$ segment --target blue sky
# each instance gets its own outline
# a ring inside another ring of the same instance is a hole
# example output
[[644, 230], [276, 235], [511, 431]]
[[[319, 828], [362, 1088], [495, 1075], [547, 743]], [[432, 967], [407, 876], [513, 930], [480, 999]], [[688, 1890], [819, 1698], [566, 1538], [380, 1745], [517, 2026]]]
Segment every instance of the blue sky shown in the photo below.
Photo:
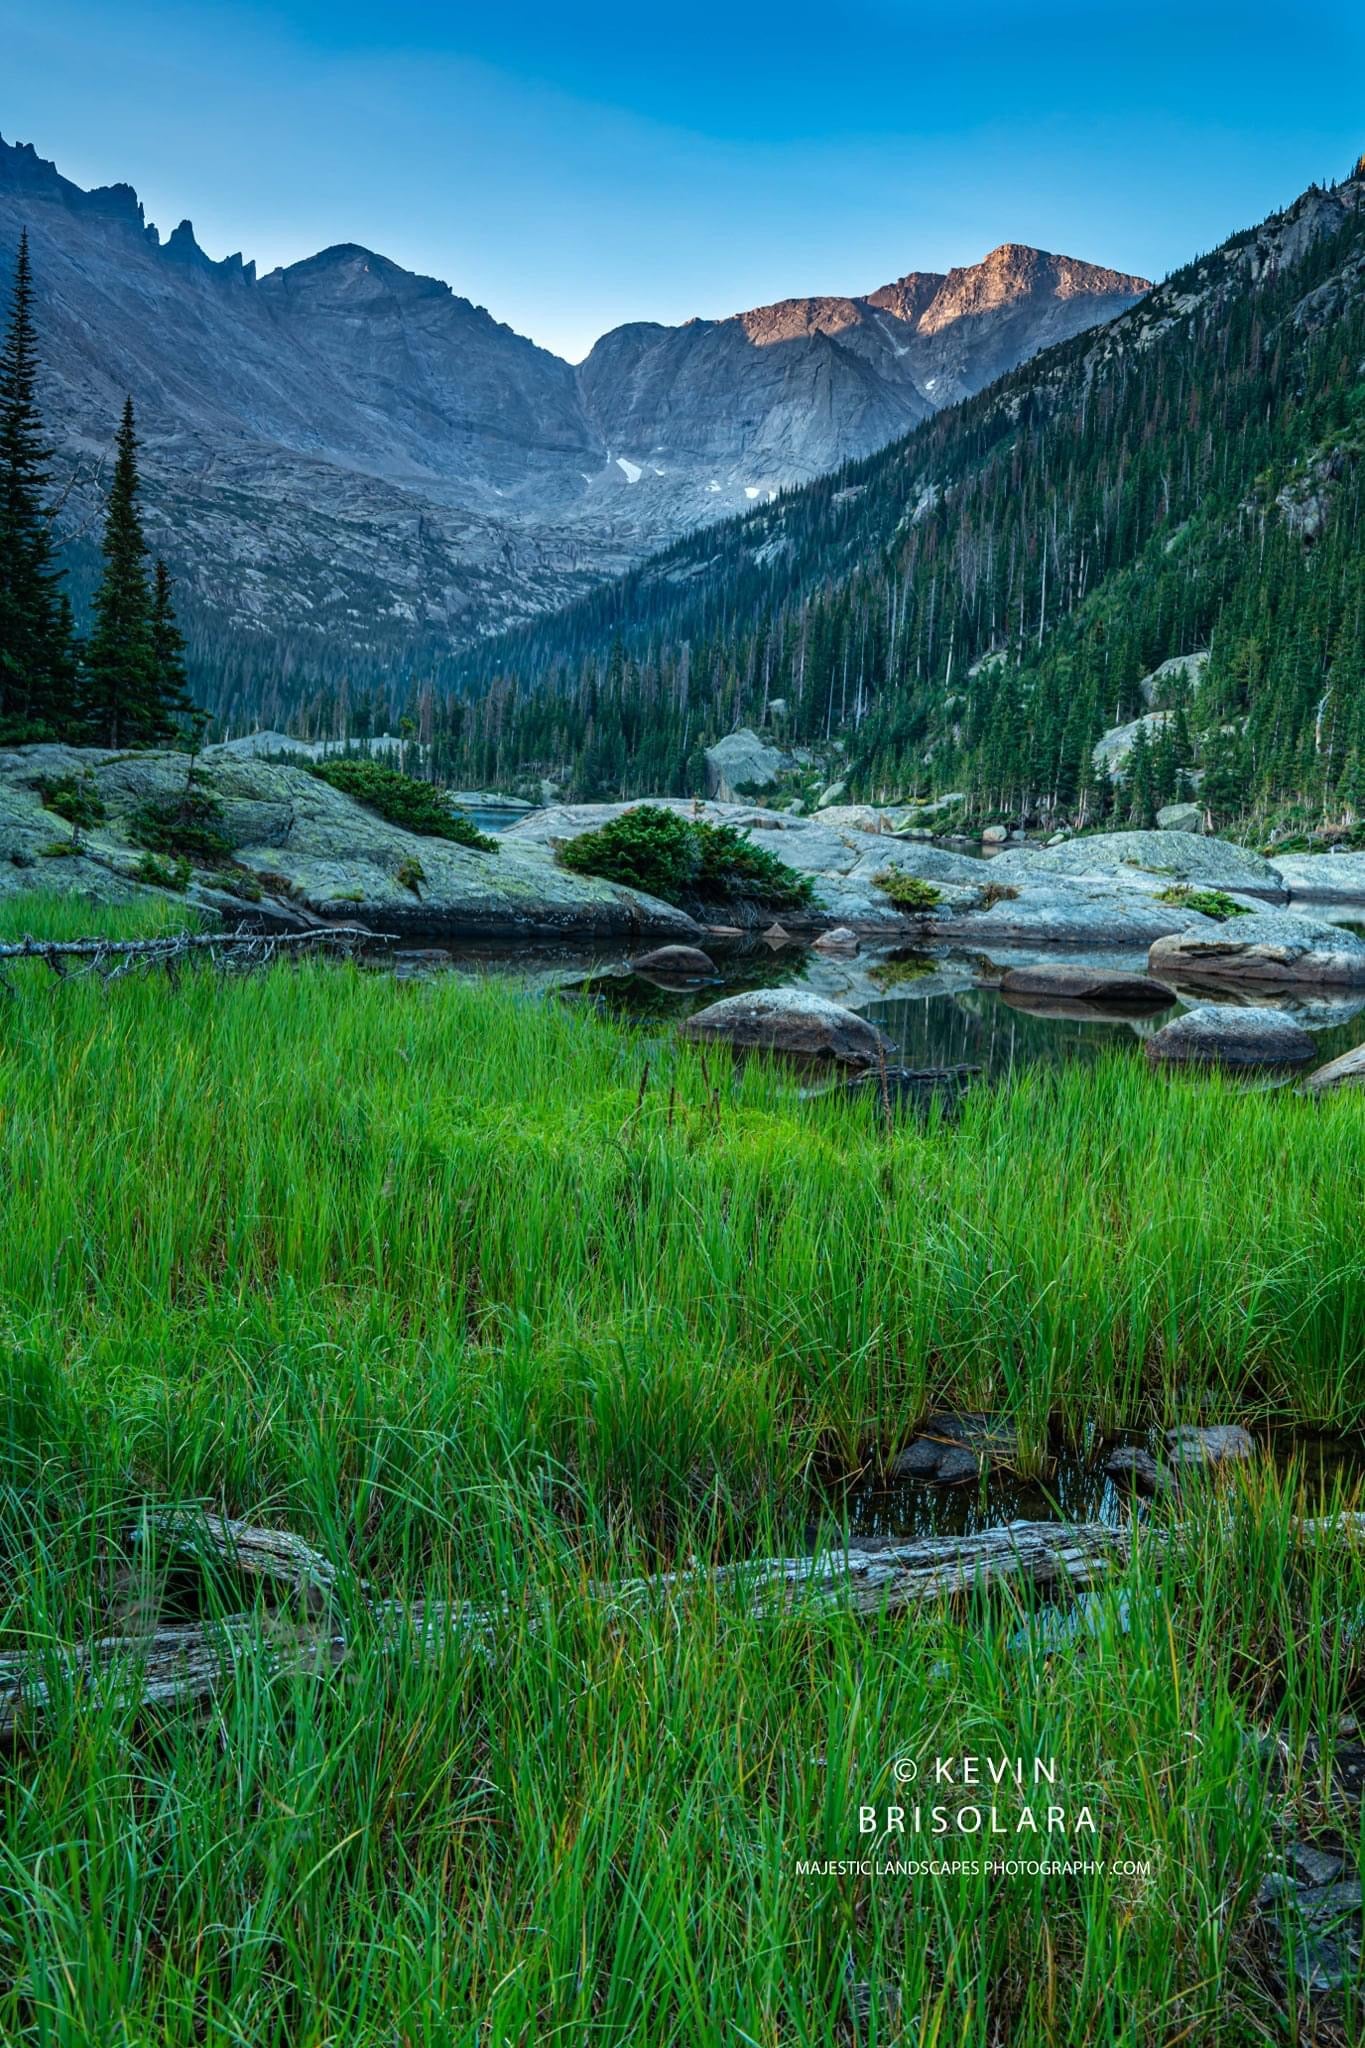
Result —
[[0, 0], [7, 73], [0, 83], [0, 134], [33, 143], [79, 183], [131, 181], [163, 233], [187, 215], [211, 255], [240, 249], [264, 268], [352, 239], [445, 280], [524, 333], [573, 358], [619, 321], [718, 315], [795, 293], [866, 291], [910, 269], [944, 269], [1013, 239], [1156, 276], [1264, 214], [1314, 179], [1339, 175], [1365, 146], [1365, 8], [1335, 0], [1297, 4], [1019, 0], [711, 0], [419, 6], [412, 0], [287, 0], [273, 6], [122, 0]]

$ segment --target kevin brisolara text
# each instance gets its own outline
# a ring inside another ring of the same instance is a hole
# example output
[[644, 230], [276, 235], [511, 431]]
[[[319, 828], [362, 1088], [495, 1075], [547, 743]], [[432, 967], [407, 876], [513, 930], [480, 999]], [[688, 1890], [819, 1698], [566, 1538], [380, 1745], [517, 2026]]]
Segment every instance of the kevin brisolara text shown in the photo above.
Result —
[[1142, 1877], [1150, 1874], [1150, 1862], [1130, 1859], [1036, 1858], [1003, 1857], [954, 1859], [800, 1859], [796, 1865], [797, 1877], [840, 1879], [978, 1876], [1038, 1876], [1077, 1877], [1103, 1874]]

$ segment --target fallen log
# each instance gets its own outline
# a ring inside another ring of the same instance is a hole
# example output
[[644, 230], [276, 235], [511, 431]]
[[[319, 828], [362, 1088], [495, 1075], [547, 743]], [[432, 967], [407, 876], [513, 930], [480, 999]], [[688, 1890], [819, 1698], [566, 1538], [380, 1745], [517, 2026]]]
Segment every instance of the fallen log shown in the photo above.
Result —
[[73, 963], [80, 963], [77, 972], [99, 974], [106, 982], [130, 972], [161, 968], [173, 969], [194, 958], [206, 958], [222, 968], [245, 969], [266, 964], [284, 950], [334, 949], [348, 953], [371, 943], [388, 943], [388, 936], [357, 925], [319, 925], [303, 931], [280, 932], [244, 923], [232, 931], [201, 933], [184, 930], [142, 940], [87, 939], [45, 942], [26, 935], [22, 941], [0, 944], [0, 983], [4, 983], [3, 964], [31, 959], [47, 965], [58, 978], [65, 976]]
[[[215, 1694], [245, 1658], [263, 1656], [267, 1669], [327, 1673], [341, 1666], [352, 1646], [333, 1602], [343, 1588], [352, 1592], [386, 1650], [428, 1655], [455, 1636], [475, 1651], [487, 1650], [507, 1610], [467, 1603], [373, 1599], [362, 1582], [294, 1535], [204, 1514], [175, 1510], [150, 1513], [129, 1535], [140, 1543], [159, 1530], [177, 1549], [230, 1566], [303, 1598], [315, 1618], [294, 1622], [278, 1610], [158, 1627], [145, 1633], [103, 1637], [81, 1645], [0, 1657], [0, 1738], [12, 1737], [51, 1706], [54, 1686], [77, 1687], [102, 1707], [194, 1704]], [[879, 1615], [1008, 1584], [1047, 1592], [1088, 1590], [1136, 1547], [1160, 1551], [1180, 1532], [1179, 1525], [1018, 1522], [976, 1534], [760, 1560], [589, 1585], [587, 1595], [607, 1608], [630, 1611], [678, 1605], [705, 1589], [725, 1589], [771, 1615], [811, 1608]], [[1294, 1523], [1304, 1540], [1365, 1541], [1365, 1511]]]

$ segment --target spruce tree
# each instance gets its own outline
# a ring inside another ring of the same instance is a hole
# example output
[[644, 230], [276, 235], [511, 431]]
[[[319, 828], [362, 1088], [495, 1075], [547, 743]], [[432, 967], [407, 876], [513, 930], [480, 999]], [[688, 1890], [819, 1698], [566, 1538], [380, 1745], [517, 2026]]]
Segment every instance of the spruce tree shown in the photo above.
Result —
[[161, 723], [160, 738], [175, 730], [174, 721], [191, 717], [195, 709], [189, 694], [184, 658], [185, 642], [177, 622], [173, 606], [171, 580], [165, 561], [158, 557], [154, 569], [151, 616], [151, 630], [158, 696], [156, 711]]
[[59, 588], [60, 572], [55, 568], [50, 511], [45, 501], [51, 455], [44, 441], [37, 399], [37, 346], [32, 314], [33, 288], [26, 230], [20, 238], [9, 319], [0, 353], [0, 733], [13, 742], [68, 735], [73, 721], [74, 650], [70, 609]]
[[103, 540], [104, 569], [94, 602], [94, 625], [86, 651], [83, 680], [83, 711], [90, 738], [112, 748], [146, 745], [166, 735], [166, 722], [160, 712], [160, 682], [153, 624], [153, 599], [145, 567], [147, 551], [138, 505], [137, 441], [132, 398], [126, 400], [119, 431]]

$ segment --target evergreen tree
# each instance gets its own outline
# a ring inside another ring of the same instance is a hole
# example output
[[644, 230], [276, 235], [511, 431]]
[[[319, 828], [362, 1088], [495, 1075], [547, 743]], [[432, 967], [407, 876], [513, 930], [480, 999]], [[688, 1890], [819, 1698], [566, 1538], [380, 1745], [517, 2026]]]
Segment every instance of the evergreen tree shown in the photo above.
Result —
[[151, 637], [155, 664], [158, 701], [156, 711], [161, 723], [161, 732], [156, 736], [167, 736], [174, 728], [173, 721], [193, 717], [195, 708], [189, 694], [184, 658], [185, 642], [177, 622], [173, 606], [171, 580], [165, 561], [158, 557], [154, 569], [151, 615]]
[[138, 505], [137, 441], [132, 398], [126, 401], [116, 443], [116, 455], [103, 538], [104, 569], [94, 602], [94, 624], [84, 660], [83, 709], [89, 735], [96, 743], [116, 748], [151, 744], [172, 730], [161, 708], [161, 683], [153, 622], [153, 599], [145, 567], [147, 551]]
[[1134, 740], [1129, 760], [1126, 788], [1130, 823], [1140, 829], [1150, 829], [1155, 826], [1156, 800], [1154, 761], [1145, 726], [1140, 726]]
[[12, 741], [68, 735], [73, 721], [74, 653], [70, 608], [59, 588], [60, 572], [55, 568], [50, 511], [45, 501], [50, 453], [44, 442], [37, 400], [37, 347], [32, 314], [33, 289], [26, 231], [20, 239], [9, 319], [0, 356], [0, 733]]

